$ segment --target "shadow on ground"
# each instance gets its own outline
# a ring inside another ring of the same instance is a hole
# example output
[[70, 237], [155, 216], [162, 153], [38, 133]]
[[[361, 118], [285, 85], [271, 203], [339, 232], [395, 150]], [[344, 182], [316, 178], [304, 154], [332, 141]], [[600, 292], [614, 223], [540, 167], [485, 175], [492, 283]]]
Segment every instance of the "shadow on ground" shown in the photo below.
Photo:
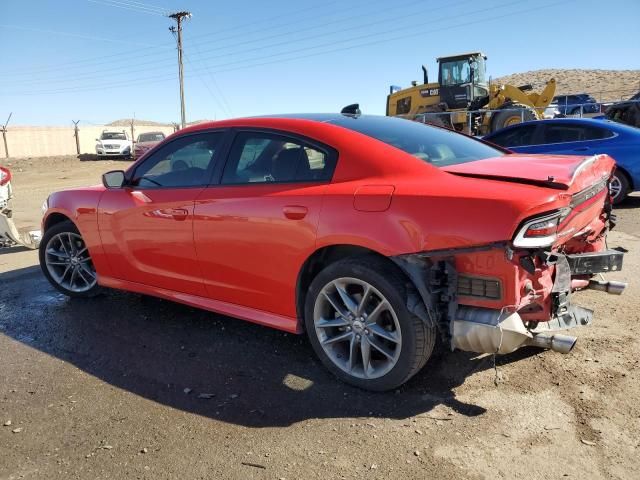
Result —
[[640, 196], [629, 196], [626, 198], [619, 204], [614, 207], [614, 211], [617, 210], [623, 210], [636, 208], [640, 207]]
[[[236, 424], [253, 427], [269, 427], [284, 426], [307, 419], [375, 416], [400, 419], [428, 412], [439, 404], [445, 404], [466, 417], [484, 414], [485, 408], [457, 400], [452, 390], [474, 372], [494, 367], [490, 357], [477, 358], [465, 352], [444, 353], [429, 362], [426, 368], [398, 391], [387, 393], [364, 392], [341, 383], [329, 374], [316, 359], [305, 337], [289, 334], [150, 297], [111, 291], [89, 300], [69, 299], [55, 291], [44, 279], [38, 267], [34, 266], [0, 275], [0, 333], [71, 364], [111, 385], [174, 408]], [[503, 364], [540, 352], [536, 350], [522, 350], [515, 354], [498, 359]], [[215, 395], [210, 399], [197, 398], [202, 393]]]
[[20, 245], [14, 245], [12, 246], [4, 247], [0, 246], [0, 255], [2, 255], [20, 252], [25, 251], [29, 251], [30, 249], [24, 246]]
[[117, 160], [129, 162], [132, 162], [133, 159], [130, 157], [119, 157], [113, 156], [105, 157], [103, 156], [99, 158], [96, 154], [89, 154], [83, 153], [85, 154], [80, 154], [76, 157], [81, 161], [98, 161]]

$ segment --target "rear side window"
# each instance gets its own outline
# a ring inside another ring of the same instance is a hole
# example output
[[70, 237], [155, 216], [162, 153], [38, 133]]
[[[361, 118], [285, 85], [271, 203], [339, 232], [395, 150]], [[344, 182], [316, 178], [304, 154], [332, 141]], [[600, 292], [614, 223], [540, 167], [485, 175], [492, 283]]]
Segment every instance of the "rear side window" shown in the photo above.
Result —
[[277, 183], [323, 181], [330, 181], [335, 165], [335, 155], [331, 152], [297, 139], [275, 134], [259, 132], [241, 132], [235, 137], [222, 178], [222, 184]]
[[503, 152], [482, 142], [470, 138], [465, 135], [445, 129], [425, 125], [421, 123], [394, 117], [362, 116], [343, 116], [331, 122], [344, 128], [350, 129], [371, 137], [397, 148], [437, 167], [459, 164], [504, 155]]
[[487, 141], [500, 146], [508, 148], [515, 147], [533, 145], [534, 135], [536, 129], [536, 125], [524, 125], [522, 126], [516, 127], [496, 134], [487, 138]]
[[543, 125], [543, 130], [542, 137], [544, 144], [548, 144], [574, 142], [604, 139], [614, 136], [613, 132], [604, 128], [591, 126], [566, 124], [566, 125], [555, 124], [551, 125]]

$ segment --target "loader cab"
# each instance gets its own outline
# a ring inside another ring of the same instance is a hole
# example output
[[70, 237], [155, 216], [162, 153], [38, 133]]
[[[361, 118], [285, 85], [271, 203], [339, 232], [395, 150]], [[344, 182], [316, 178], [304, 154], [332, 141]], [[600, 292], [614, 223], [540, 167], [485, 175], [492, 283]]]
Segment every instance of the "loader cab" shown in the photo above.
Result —
[[488, 92], [485, 63], [486, 57], [479, 51], [451, 56], [438, 58], [439, 70], [438, 77], [440, 101], [446, 104], [448, 109], [463, 109], [468, 107], [475, 99], [487, 96]]

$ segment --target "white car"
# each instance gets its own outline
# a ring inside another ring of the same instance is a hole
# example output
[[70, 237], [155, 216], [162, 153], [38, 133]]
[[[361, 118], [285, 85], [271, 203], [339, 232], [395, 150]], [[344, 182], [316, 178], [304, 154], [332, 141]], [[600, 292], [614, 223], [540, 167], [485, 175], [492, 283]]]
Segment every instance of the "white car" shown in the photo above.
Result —
[[132, 143], [127, 134], [126, 131], [110, 131], [104, 130], [101, 135], [100, 138], [96, 139], [96, 153], [99, 159], [103, 157], [128, 157], [131, 155]]

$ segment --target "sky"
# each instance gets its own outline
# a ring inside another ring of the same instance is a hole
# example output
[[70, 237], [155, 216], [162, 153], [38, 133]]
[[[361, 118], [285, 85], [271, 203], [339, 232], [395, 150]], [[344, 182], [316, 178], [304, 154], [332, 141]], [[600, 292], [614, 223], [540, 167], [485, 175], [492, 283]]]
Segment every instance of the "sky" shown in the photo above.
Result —
[[425, 64], [436, 79], [436, 57], [468, 51], [482, 51], [488, 56], [487, 69], [491, 77], [545, 68], [640, 69], [640, 43], [636, 37], [640, 16], [640, 0], [449, 0], [244, 0], [222, 1], [192, 0], [0, 0], [0, 41], [3, 47], [0, 59], [0, 124], [12, 113], [11, 125], [70, 125], [73, 119], [85, 124], [103, 124], [123, 117], [179, 123], [180, 115], [176, 42], [165, 13], [187, 9], [193, 16], [184, 25], [186, 121], [278, 113], [338, 111], [347, 104], [359, 103], [364, 113], [383, 114], [390, 85], [408, 86], [412, 80], [422, 80], [421, 65]]

